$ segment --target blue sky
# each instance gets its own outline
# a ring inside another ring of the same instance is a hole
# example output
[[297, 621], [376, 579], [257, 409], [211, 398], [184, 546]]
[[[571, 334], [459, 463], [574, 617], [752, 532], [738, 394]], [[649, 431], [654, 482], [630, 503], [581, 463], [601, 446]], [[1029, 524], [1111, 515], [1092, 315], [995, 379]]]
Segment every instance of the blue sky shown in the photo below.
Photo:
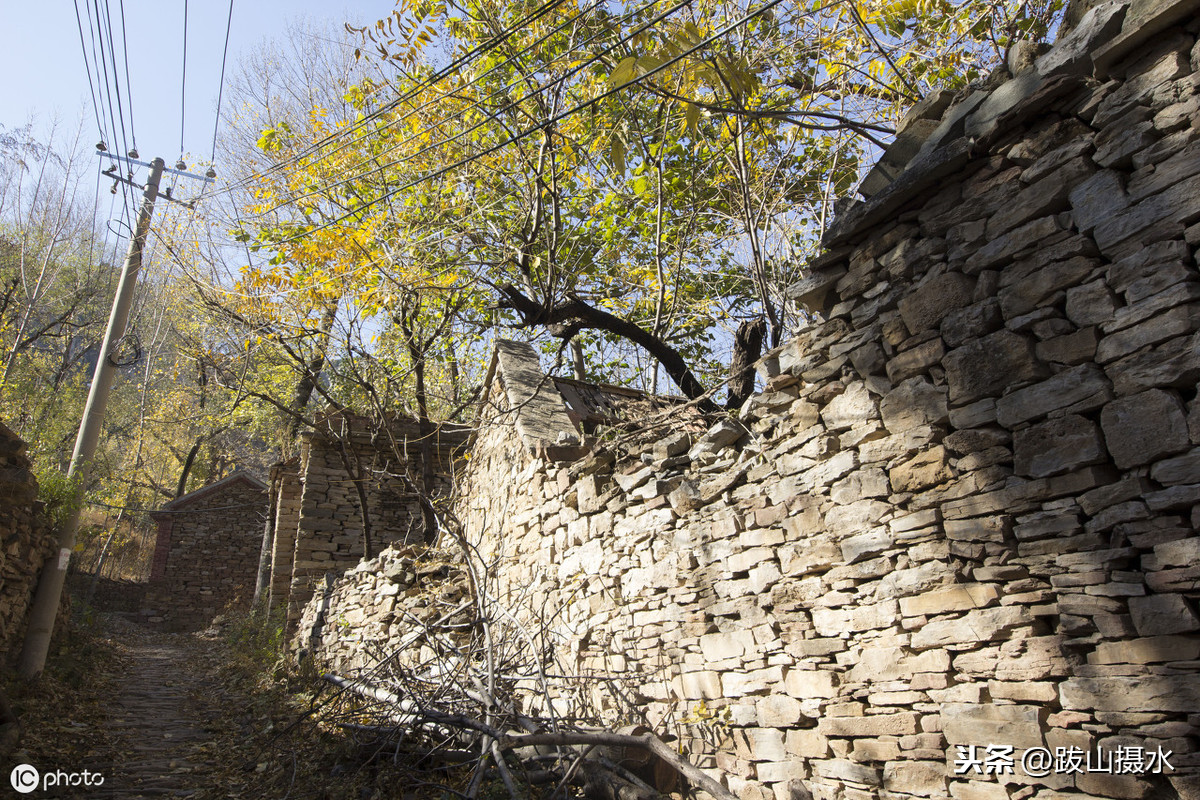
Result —
[[[5, 46], [0, 49], [0, 74], [6, 77], [0, 93], [0, 126], [11, 130], [32, 119], [41, 131], [57, 116], [72, 132], [80, 116], [85, 117], [84, 136], [89, 144], [98, 136], [73, 1], [67, 0], [0, 0], [5, 31]], [[124, 4], [134, 122], [138, 149], [143, 160], [161, 156], [171, 164], [180, 154], [184, 0], [107, 0], [115, 29], [120, 30], [120, 7]], [[198, 159], [207, 159], [211, 146], [228, 9], [228, 0], [189, 0], [188, 9], [186, 92], [183, 133], [184, 149]], [[227, 73], [233, 73], [240, 56], [264, 40], [280, 35], [288, 19], [328, 20], [335, 26], [346, 20], [362, 24], [388, 15], [395, 6], [391, 0], [234, 0]], [[77, 0], [81, 14], [86, 12], [93, 0]], [[117, 40], [118, 66], [124, 60]], [[95, 0], [102, 10], [105, 1]]]

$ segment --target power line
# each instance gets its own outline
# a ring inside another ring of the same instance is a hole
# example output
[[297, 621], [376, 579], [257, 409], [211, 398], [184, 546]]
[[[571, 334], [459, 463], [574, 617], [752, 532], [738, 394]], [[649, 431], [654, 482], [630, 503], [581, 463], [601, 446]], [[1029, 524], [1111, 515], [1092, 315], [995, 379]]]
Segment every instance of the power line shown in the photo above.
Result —
[[230, 0], [228, 14], [221, 68], [220, 78], [212, 144], [212, 152], [210, 158], [210, 162], [215, 162], [215, 152], [220, 119], [220, 112], [222, 101], [225, 78], [225, 70], [229, 44], [234, 0]]
[[134, 117], [130, 77], [124, 4], [124, 0], [120, 0], [121, 35], [124, 60], [126, 83], [126, 94], [129, 107], [130, 131], [134, 153], [137, 149], [136, 134], [134, 122]]
[[181, 118], [180, 141], [180, 161], [182, 162], [184, 151], [184, 143], [186, 96], [186, 78], [188, 11], [188, 0], [184, 0], [183, 33], [181, 91]]
[[663, 71], [688, 56], [700, 50], [741, 25], [779, 5], [785, 0], [771, 0], [756, 10], [749, 12], [692, 47], [642, 74], [593, 98], [582, 102], [541, 122], [532, 125], [481, 152], [459, 160], [385, 193], [379, 197], [349, 212], [309, 230], [278, 241], [276, 245], [296, 240], [336, 225], [423, 182], [437, 178], [452, 170], [495, 152], [528, 136], [551, 127], [558, 122], [574, 114], [591, 107], [617, 93], [641, 82]]
[[84, 64], [93, 106], [94, 114], [102, 141], [104, 135], [95, 84], [87, 54], [87, 49], [83, 31], [82, 19], [80, 13], [78, 0], [73, 0]]
[[269, 174], [285, 169], [291, 163], [296, 163], [306, 155], [316, 152], [329, 143], [362, 129], [371, 121], [419, 93], [423, 89], [435, 84], [494, 49], [516, 31], [540, 18], [566, 0], [549, 0], [545, 4], [500, 33], [454, 60], [404, 95], [391, 101], [366, 115], [349, 127], [332, 133], [309, 146], [303, 151], [261, 171], [234, 182], [222, 189], [198, 196], [197, 201], [213, 194], [230, 192]]
[[[345, 141], [332, 150], [321, 154], [311, 166], [331, 157], [344, 149], [403, 122], [415, 114], [440, 102], [455, 91], [462, 91], [479, 82], [505, 65], [530, 51], [602, 4], [605, 0], [598, 0], [590, 6], [578, 12], [518, 52], [465, 83], [444, 92], [407, 111], [401, 116], [389, 120], [380, 128], [349, 141]], [[459, 117], [522, 81], [524, 77], [518, 77], [488, 95], [455, 116]], [[425, 81], [408, 92], [407, 97], [412, 98], [422, 89], [436, 85], [435, 81]], [[628, 12], [625, 16], [631, 18], [635, 14], [656, 4], [660, 0], [651, 0], [634, 12]], [[385, 109], [396, 108], [405, 98], [398, 98], [385, 105], [376, 117]], [[376, 158], [392, 152], [406, 142], [402, 142], [379, 154]], [[436, 125], [429, 125], [409, 139], [431, 131]], [[582, 47], [599, 37], [595, 34], [577, 45]], [[358, 167], [366, 163], [369, 159], [354, 166]], [[304, 154], [298, 154], [297, 164]]]
[[[618, 47], [690, 4], [691, 0], [681, 0], [676, 5], [621, 37], [599, 54], [579, 64], [562, 75], [538, 86], [519, 98], [508, 102], [498, 113], [517, 107], [523, 102], [555, 86], [560, 85], [611, 53]], [[339, 187], [414, 159], [434, 149], [457, 141], [489, 123], [486, 118], [450, 137], [433, 142], [410, 155], [387, 163], [348, 179], [325, 185], [322, 189], [311, 191], [279, 204], [263, 213], [269, 213], [288, 203], [294, 203], [333, 188]], [[441, 120], [408, 137], [385, 151], [380, 156], [393, 152], [437, 127], [444, 127], [454, 120], [461, 117], [492, 97], [521, 80], [519, 77], [451, 118]], [[656, 4], [659, 0], [651, 0], [642, 10]], [[374, 159], [361, 161], [355, 167], [361, 166]], [[579, 45], [581, 47], [592, 40], [588, 39]]]
[[104, 0], [104, 12], [102, 35], [106, 37], [108, 42], [108, 59], [112, 66], [113, 95], [115, 96], [117, 107], [117, 117], [120, 122], [120, 131], [122, 139], [122, 150], [127, 152], [130, 148], [130, 138], [126, 129], [124, 109], [124, 103], [121, 96], [120, 81], [115, 50], [115, 45], [112, 33], [111, 7], [108, 0]]

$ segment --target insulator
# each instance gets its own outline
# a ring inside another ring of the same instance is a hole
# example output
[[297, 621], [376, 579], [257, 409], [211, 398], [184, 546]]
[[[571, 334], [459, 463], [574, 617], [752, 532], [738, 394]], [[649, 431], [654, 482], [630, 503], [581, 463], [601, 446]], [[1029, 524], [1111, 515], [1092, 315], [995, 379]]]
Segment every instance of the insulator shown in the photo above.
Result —
[[107, 151], [107, 147], [104, 141], [100, 140], [96, 145], [96, 150], [103, 152]]

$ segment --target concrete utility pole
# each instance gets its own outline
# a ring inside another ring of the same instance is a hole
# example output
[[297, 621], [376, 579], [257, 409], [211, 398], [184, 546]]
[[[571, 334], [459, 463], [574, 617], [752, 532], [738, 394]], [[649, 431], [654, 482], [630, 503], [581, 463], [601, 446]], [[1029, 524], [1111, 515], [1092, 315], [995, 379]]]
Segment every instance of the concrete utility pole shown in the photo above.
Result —
[[[134, 234], [131, 239], [95, 370], [68, 473], [68, 480], [76, 487], [77, 499], [81, 500], [97, 445], [115, 373], [112, 351], [124, 334], [160, 181], [165, 165], [160, 157], [152, 162]], [[41, 574], [18, 666], [19, 675], [28, 681], [36, 677], [43, 671], [62, 594], [67, 569], [74, 546], [82, 508], [80, 504], [67, 520], [59, 534], [59, 552], [46, 563]]]

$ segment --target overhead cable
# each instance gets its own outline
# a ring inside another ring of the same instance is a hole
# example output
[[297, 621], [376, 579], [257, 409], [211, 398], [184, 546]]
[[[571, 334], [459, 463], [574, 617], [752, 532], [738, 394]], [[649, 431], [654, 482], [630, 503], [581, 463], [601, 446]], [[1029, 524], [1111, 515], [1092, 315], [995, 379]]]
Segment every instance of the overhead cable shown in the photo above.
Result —
[[654, 76], [715, 41], [741, 25], [781, 4], [785, 0], [771, 0], [758, 8], [746, 14], [687, 50], [665, 61], [644, 73], [547, 119], [529, 126], [506, 139], [480, 152], [454, 162], [386, 192], [377, 198], [314, 228], [278, 241], [276, 245], [300, 239], [338, 224], [421, 183], [438, 177], [484, 156], [489, 155], [533, 134], [551, 127], [561, 120], [593, 106], [615, 94]]

